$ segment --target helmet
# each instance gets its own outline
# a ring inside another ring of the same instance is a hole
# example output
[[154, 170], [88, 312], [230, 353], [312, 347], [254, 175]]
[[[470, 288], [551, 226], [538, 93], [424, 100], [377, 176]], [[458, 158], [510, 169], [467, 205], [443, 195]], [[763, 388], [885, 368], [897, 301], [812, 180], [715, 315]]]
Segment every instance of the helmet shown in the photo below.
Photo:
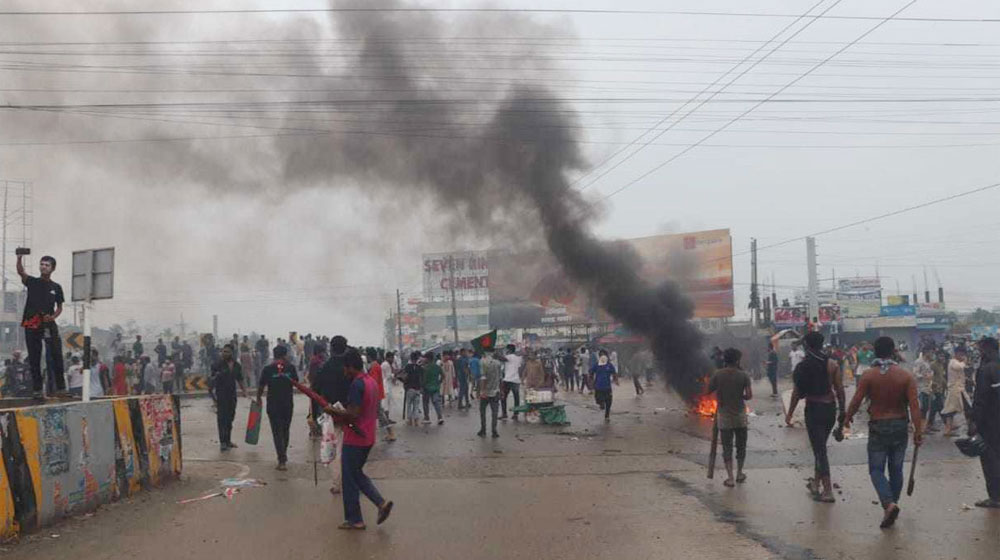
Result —
[[982, 437], [977, 434], [977, 435], [970, 437], [956, 439], [954, 443], [963, 454], [970, 457], [979, 457], [985, 452], [986, 444]]

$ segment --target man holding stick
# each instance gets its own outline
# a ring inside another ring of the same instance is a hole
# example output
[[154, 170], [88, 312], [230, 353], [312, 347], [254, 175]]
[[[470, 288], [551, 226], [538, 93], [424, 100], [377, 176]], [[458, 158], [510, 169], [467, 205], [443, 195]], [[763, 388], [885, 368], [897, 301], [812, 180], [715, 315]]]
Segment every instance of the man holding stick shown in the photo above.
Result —
[[[872, 363], [872, 367], [863, 373], [856, 392], [847, 410], [844, 426], [848, 427], [865, 398], [870, 399], [869, 416], [869, 438], [867, 446], [870, 476], [884, 511], [880, 528], [890, 528], [900, 513], [898, 502], [902, 492], [904, 480], [903, 467], [908, 437], [908, 424], [912, 420], [914, 445], [918, 447], [922, 444], [922, 424], [916, 382], [913, 376], [894, 361], [895, 345], [891, 337], [879, 337], [874, 346], [876, 358]], [[888, 481], [885, 475], [886, 465], [890, 474]]]
[[[724, 482], [725, 487], [733, 487], [737, 483], [745, 483], [746, 477], [743, 471], [746, 454], [748, 427], [748, 420], [746, 412], [746, 400], [752, 399], [752, 389], [750, 377], [740, 367], [741, 352], [737, 349], [728, 347], [723, 353], [723, 368], [717, 371], [710, 380], [708, 394], [716, 393], [717, 405], [716, 422], [722, 441], [724, 463], [728, 477]], [[733, 455], [734, 439], [736, 448], [737, 474], [734, 481], [733, 470]], [[713, 453], [716, 448], [713, 443]]]

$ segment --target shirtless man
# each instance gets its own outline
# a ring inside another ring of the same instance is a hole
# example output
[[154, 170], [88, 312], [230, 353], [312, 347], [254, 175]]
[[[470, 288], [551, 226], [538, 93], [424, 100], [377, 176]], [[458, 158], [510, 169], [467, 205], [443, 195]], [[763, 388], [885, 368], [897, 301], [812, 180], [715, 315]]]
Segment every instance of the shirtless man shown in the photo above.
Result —
[[[846, 415], [845, 426], [849, 427], [854, 416], [866, 398], [870, 400], [869, 413], [869, 437], [867, 446], [870, 477], [885, 512], [880, 528], [890, 528], [900, 513], [898, 503], [904, 483], [903, 467], [908, 437], [908, 425], [912, 419], [914, 446], [920, 446], [922, 442], [922, 425], [915, 377], [894, 361], [895, 343], [890, 337], [879, 337], [874, 346], [876, 358], [860, 378], [858, 389], [851, 402]], [[890, 478], [886, 480], [885, 472], [887, 464]]]

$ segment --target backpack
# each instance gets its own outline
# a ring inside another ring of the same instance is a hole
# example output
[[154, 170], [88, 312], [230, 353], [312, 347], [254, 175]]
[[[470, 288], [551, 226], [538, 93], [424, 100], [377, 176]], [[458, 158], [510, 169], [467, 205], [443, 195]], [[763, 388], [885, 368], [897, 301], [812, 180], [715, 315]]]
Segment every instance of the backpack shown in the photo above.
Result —
[[820, 397], [828, 395], [831, 390], [831, 383], [828, 368], [828, 358], [823, 354], [808, 352], [805, 358], [797, 365], [793, 374], [794, 385], [801, 397]]

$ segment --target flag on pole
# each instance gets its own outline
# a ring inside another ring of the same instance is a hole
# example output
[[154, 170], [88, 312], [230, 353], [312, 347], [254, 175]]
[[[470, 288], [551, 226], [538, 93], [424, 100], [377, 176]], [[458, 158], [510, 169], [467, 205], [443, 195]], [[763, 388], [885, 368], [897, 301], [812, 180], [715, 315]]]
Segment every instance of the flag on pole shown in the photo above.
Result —
[[478, 352], [489, 352], [493, 350], [497, 341], [497, 329], [476, 338], [471, 341], [471, 345], [474, 350]]

